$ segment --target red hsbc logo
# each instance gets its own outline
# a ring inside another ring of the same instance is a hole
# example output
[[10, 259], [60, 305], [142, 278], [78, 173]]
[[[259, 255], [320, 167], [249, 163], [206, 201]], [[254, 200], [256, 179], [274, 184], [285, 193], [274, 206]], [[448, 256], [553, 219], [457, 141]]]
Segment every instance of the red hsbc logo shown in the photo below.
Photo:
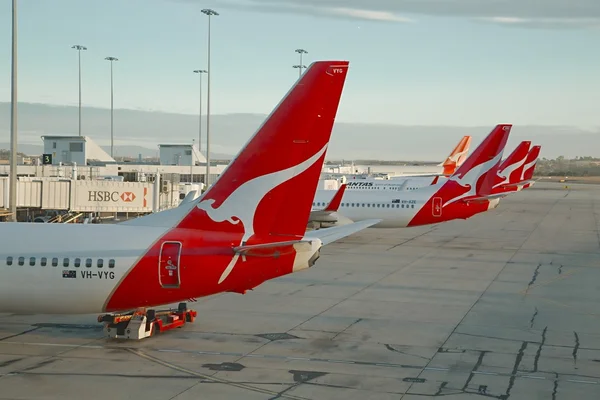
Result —
[[120, 196], [120, 197], [123, 201], [124, 202], [130, 202], [134, 201], [136, 197], [134, 193], [132, 192], [123, 192]]

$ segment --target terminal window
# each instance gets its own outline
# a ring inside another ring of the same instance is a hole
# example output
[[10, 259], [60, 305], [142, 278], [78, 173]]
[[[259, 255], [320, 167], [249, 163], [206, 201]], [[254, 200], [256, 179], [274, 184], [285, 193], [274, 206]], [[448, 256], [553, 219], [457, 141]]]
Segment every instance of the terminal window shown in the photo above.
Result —
[[70, 142], [69, 145], [70, 146], [69, 149], [71, 152], [83, 152], [83, 143], [81, 142]]

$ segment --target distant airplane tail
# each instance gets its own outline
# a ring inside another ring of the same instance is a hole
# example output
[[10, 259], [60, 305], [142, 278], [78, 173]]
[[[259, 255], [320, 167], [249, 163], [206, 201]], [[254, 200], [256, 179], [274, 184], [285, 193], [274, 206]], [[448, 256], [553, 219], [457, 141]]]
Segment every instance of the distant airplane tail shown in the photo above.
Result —
[[464, 136], [459, 142], [443, 163], [439, 164], [444, 167], [443, 174], [446, 175], [451, 175], [455, 172], [457, 168], [461, 166], [467, 158], [468, 153], [470, 145], [472, 138], [471, 136]]
[[439, 192], [443, 200], [444, 205], [450, 204], [457, 201], [473, 197], [487, 196], [491, 194], [496, 175], [502, 156], [512, 125], [506, 124], [501, 124], [496, 126], [477, 148], [448, 180], [442, 187]]
[[536, 182], [532, 179], [534, 173], [539, 156], [541, 149], [541, 145], [537, 145], [532, 147], [528, 154], [523, 170], [522, 179], [521, 177], [522, 190], [530, 187]]
[[498, 189], [507, 188], [507, 186], [519, 183], [521, 179], [531, 143], [531, 141], [522, 141], [506, 159], [502, 161], [498, 169], [493, 189]]
[[[467, 218], [478, 212], [482, 212], [497, 204], [496, 195], [492, 194], [492, 187], [496, 178], [496, 174], [512, 125], [508, 124], [501, 124], [496, 126], [477, 148], [458, 169], [454, 174], [442, 182], [436, 183], [437, 189], [410, 222], [407, 226], [415, 226], [431, 224], [444, 219]], [[470, 203], [478, 203], [477, 211], [469, 210]]]

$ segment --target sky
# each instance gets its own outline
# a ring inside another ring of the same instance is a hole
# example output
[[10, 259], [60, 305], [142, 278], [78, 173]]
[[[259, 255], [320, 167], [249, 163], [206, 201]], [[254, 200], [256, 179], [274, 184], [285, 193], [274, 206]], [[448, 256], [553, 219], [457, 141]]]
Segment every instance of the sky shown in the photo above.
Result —
[[[343, 0], [106, 0], [93, 2], [78, 0], [18, 0], [18, 101], [76, 106], [78, 99], [77, 51], [70, 47], [78, 43], [89, 49], [81, 53], [83, 106], [110, 107], [110, 63], [103, 58], [110, 56], [120, 58], [114, 65], [115, 107], [192, 114], [198, 113], [199, 77], [192, 70], [207, 68], [208, 18], [199, 10], [211, 7], [220, 13], [211, 19], [211, 114], [244, 113], [268, 114], [298, 77], [298, 70], [291, 67], [299, 62], [297, 47], [308, 50], [302, 63], [325, 59], [349, 59], [350, 69], [337, 118], [340, 122], [409, 125], [490, 126], [500, 123], [573, 126], [591, 130], [600, 129], [600, 50], [600, 1], [594, 0]], [[4, 56], [0, 65], [0, 101], [10, 101], [11, 2], [3, 0], [0, 4], [0, 47]], [[206, 108], [206, 74], [203, 89]]]

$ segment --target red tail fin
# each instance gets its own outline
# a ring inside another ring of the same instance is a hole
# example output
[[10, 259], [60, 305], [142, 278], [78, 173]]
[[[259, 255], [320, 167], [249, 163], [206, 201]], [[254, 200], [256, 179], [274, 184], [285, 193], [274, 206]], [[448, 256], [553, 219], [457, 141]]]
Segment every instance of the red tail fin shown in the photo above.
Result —
[[523, 173], [524, 166], [526, 161], [531, 143], [530, 141], [522, 141], [506, 159], [502, 161], [498, 169], [495, 181], [494, 188], [509, 184], [513, 184], [519, 182]]
[[277, 235], [300, 236], [304, 234], [342, 92], [349, 65], [348, 61], [323, 61], [313, 63], [269, 116], [263, 124], [212, 186], [207, 190], [187, 216], [179, 223], [178, 228], [184, 228], [239, 233], [242, 245], [254, 235]]
[[346, 189], [346, 184], [342, 184], [334, 196], [331, 201], [326, 207], [324, 211], [334, 212], [338, 211], [340, 205], [343, 197], [343, 195]]
[[529, 152], [524, 166], [522, 178], [521, 180], [523, 181], [532, 179], [537, 161], [541, 150], [541, 145], [533, 146]]
[[443, 174], [445, 175], [449, 175], [453, 174], [460, 165], [466, 160], [472, 138], [471, 136], [464, 136], [450, 154], [447, 159], [443, 162], [442, 166], [444, 167]]
[[470, 196], [480, 196], [490, 194], [496, 177], [496, 174], [512, 125], [508, 124], [501, 124], [496, 126], [471, 155], [447, 181], [438, 192], [438, 196], [442, 197], [444, 206]]

